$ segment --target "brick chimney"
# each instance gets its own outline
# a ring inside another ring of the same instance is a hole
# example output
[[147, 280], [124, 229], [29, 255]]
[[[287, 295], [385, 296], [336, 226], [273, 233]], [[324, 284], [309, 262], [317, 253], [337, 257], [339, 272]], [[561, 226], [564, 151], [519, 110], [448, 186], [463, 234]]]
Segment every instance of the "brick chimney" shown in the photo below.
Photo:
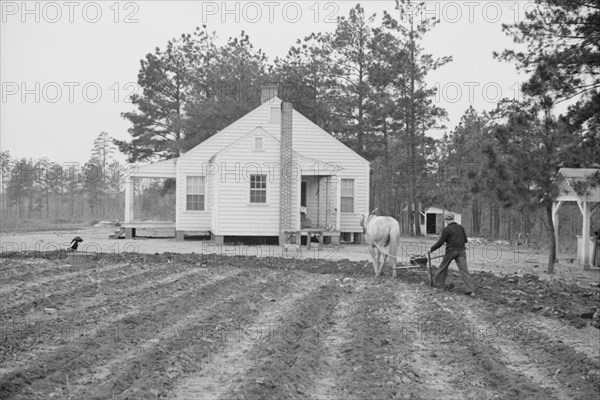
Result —
[[279, 209], [280, 213], [279, 218], [280, 224], [280, 239], [279, 241], [280, 245], [285, 244], [286, 237], [283, 232], [291, 230], [292, 226], [292, 183], [293, 160], [292, 137], [292, 124], [293, 108], [292, 103], [286, 102], [281, 102], [281, 127], [280, 150], [280, 205]]
[[268, 82], [262, 85], [261, 86], [261, 104], [262, 104], [270, 100], [278, 94], [278, 82]]

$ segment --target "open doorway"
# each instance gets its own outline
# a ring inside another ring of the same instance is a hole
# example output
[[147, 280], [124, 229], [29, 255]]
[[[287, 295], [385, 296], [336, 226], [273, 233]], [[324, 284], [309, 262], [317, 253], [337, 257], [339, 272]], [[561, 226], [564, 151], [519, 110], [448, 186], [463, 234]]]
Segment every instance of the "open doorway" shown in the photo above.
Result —
[[302, 207], [306, 207], [307, 203], [307, 182], [305, 181], [301, 181], [301, 205]]
[[426, 233], [429, 234], [436, 234], [436, 214], [427, 213], [426, 216]]

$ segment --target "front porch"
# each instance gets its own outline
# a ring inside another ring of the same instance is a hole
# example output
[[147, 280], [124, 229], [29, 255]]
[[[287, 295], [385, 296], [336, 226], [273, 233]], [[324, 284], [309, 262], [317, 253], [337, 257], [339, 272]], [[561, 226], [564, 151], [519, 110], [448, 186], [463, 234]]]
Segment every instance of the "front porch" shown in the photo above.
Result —
[[301, 229], [319, 229], [339, 232], [340, 228], [340, 197], [339, 178], [336, 183], [336, 177], [329, 175], [302, 175], [300, 185], [300, 225]]
[[117, 239], [124, 237], [128, 239], [134, 238], [143, 231], [144, 236], [165, 237], [172, 237], [176, 236], [176, 221], [171, 221], [140, 219], [135, 220], [134, 213], [134, 203], [136, 187], [136, 181], [143, 178], [172, 179], [176, 179], [176, 159], [170, 159], [139, 167], [131, 173], [124, 183], [125, 195], [125, 212], [123, 224], [108, 238]]
[[341, 233], [340, 228], [340, 196], [341, 190], [339, 186], [340, 182], [335, 176], [329, 175], [302, 175], [300, 182], [300, 198], [299, 229], [284, 231], [285, 243], [279, 243], [283, 245], [292, 243], [292, 237], [294, 244], [300, 246], [305, 237], [307, 249], [311, 249], [312, 238], [318, 239], [318, 249], [321, 250], [326, 241], [339, 246]]
[[144, 236], [161, 237], [175, 237], [175, 221], [164, 221], [142, 220], [133, 220], [135, 221], [126, 222], [121, 225], [120, 229], [116, 230], [109, 238], [114, 239], [118, 239], [124, 237], [127, 239], [135, 238], [139, 233], [144, 233]]
[[[339, 245], [341, 233], [338, 231], [332, 231], [324, 229], [314, 228], [301, 228], [300, 230], [290, 231], [286, 231], [285, 233], [287, 237], [286, 241], [289, 245], [293, 237], [295, 241], [294, 245], [301, 246], [303, 237], [306, 238], [307, 251], [311, 249], [312, 238], [317, 238], [318, 242], [318, 250], [322, 250], [324, 244], [328, 244]], [[329, 243], [325, 243], [327, 237]]]

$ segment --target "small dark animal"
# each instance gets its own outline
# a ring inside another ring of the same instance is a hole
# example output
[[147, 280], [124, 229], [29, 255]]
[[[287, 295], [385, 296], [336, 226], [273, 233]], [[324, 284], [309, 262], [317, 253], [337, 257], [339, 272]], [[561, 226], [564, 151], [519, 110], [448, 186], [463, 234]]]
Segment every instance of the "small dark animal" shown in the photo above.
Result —
[[69, 246], [69, 251], [73, 251], [77, 250], [78, 246], [79, 243], [84, 241], [83, 240], [81, 237], [77, 236], [74, 238], [73, 238]]

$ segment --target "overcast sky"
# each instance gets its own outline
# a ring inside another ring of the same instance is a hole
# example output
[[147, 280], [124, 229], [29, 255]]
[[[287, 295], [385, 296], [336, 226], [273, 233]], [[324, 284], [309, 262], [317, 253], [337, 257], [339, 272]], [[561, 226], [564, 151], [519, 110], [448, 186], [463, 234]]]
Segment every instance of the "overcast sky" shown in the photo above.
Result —
[[[163, 48], [168, 40], [203, 24], [216, 33], [221, 43], [245, 30], [256, 48], [261, 48], [271, 59], [284, 56], [296, 40], [316, 31], [330, 31], [335, 29], [335, 16], [346, 16], [356, 1], [283, 1], [229, 2], [187, 1], [84, 2], [74, 1], [40, 2], [2, 1], [0, 72], [2, 84], [0, 146], [14, 157], [48, 158], [59, 163], [74, 162], [85, 163], [89, 158], [93, 140], [102, 130], [119, 139], [130, 139], [127, 129], [131, 125], [119, 115], [133, 108], [126, 98], [136, 89], [140, 60], [157, 46]], [[470, 104], [478, 110], [490, 110], [501, 97], [518, 97], [518, 86], [525, 79], [512, 65], [494, 60], [491, 53], [516, 46], [501, 30], [501, 24], [518, 21], [533, 1], [426, 1], [426, 13], [440, 17], [441, 23], [426, 36], [425, 49], [435, 56], [451, 55], [455, 60], [430, 75], [429, 83], [441, 89], [436, 101], [449, 112], [448, 131], [454, 128]], [[362, 1], [367, 13], [376, 13], [379, 20], [384, 9], [394, 13], [395, 1]]]

